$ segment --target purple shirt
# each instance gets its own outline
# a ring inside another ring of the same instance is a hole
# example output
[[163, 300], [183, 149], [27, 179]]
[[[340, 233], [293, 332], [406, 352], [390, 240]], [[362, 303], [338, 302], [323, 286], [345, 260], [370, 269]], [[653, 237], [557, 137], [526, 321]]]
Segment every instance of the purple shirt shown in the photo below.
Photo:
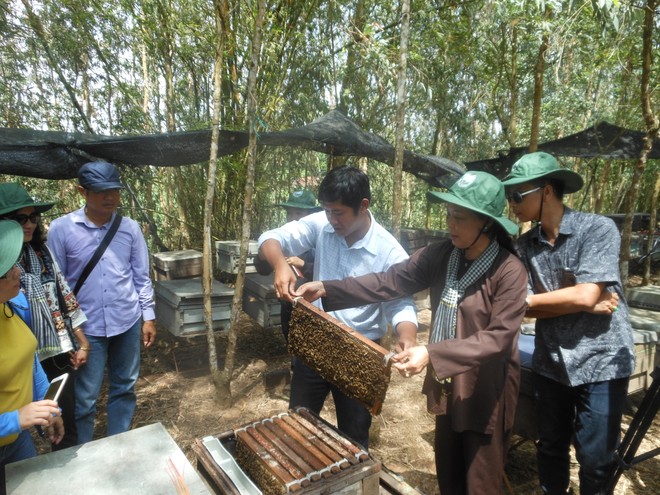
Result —
[[[80, 289], [77, 298], [88, 319], [84, 329], [86, 335], [111, 337], [127, 331], [141, 317], [145, 320], [155, 320], [153, 290], [150, 278], [149, 254], [147, 246], [138, 224], [134, 220], [123, 217], [120, 226], [108, 247]], [[53, 221], [50, 226], [47, 244], [71, 287], [75, 286], [85, 266], [105, 236], [116, 214], [105, 225], [98, 227], [85, 216], [84, 207]]]

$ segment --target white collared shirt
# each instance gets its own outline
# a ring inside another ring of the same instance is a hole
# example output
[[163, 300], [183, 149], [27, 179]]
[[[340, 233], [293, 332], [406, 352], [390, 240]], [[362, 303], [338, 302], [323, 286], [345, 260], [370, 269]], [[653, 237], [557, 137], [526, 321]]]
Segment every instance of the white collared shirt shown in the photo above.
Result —
[[[387, 270], [390, 266], [408, 258], [407, 254], [393, 236], [377, 223], [370, 211], [371, 225], [365, 236], [349, 247], [344, 238], [337, 235], [327, 219], [325, 212], [321, 211], [264, 233], [258, 238], [259, 246], [268, 239], [274, 239], [280, 242], [283, 251], [292, 257], [315, 248], [314, 280], [337, 280]], [[398, 323], [405, 321], [417, 324], [416, 309], [411, 296], [390, 301], [330, 312], [331, 315], [372, 340], [380, 339], [385, 335], [389, 321], [395, 329]], [[322, 309], [321, 300], [313, 304]]]

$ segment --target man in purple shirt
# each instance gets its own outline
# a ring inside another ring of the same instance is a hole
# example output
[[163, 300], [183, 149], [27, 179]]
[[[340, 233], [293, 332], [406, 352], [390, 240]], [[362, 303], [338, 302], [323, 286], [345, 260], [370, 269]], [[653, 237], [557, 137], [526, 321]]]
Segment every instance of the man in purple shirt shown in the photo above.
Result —
[[[146, 348], [152, 345], [156, 336], [153, 290], [149, 274], [149, 253], [139, 225], [134, 220], [123, 217], [116, 232], [105, 251], [79, 289], [76, 297], [88, 318], [84, 330], [91, 347], [87, 364], [79, 370], [76, 380], [76, 421], [79, 444], [93, 440], [96, 405], [107, 363], [109, 383], [107, 410], [107, 436], [127, 431], [130, 427], [136, 404], [135, 386], [140, 371], [140, 340]], [[82, 166], [78, 172], [79, 190], [86, 203], [84, 207], [53, 221], [49, 230], [48, 245], [71, 286], [76, 286], [84, 269], [107, 233], [116, 217], [123, 187], [115, 166], [105, 162], [91, 162]]]

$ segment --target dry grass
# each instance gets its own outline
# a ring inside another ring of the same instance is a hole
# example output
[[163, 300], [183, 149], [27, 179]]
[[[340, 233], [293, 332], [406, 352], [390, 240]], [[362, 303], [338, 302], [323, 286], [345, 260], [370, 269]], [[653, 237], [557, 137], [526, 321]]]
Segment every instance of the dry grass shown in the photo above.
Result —
[[[196, 460], [191, 448], [195, 439], [224, 432], [244, 424], [286, 411], [288, 407], [288, 388], [283, 383], [272, 385], [288, 370], [289, 362], [283, 338], [278, 330], [265, 330], [246, 316], [240, 323], [236, 362], [232, 384], [233, 406], [222, 410], [215, 401], [215, 390], [208, 373], [208, 361], [205, 338], [176, 339], [163, 330], [155, 347], [144, 353], [142, 376], [138, 385], [138, 406], [134, 424], [135, 428], [160, 421], [195, 466]], [[405, 380], [393, 372], [382, 413], [373, 420], [371, 453], [393, 471], [401, 475], [407, 483], [428, 495], [438, 494], [433, 457], [433, 418], [425, 411], [425, 400], [421, 392], [422, 378], [418, 376]], [[508, 458], [507, 477], [513, 493], [517, 495], [538, 494], [534, 444], [514, 436], [513, 447]], [[622, 476], [616, 491], [617, 495], [648, 495], [660, 493], [660, 458], [651, 458]], [[660, 421], [657, 417], [639, 452], [660, 447]], [[222, 367], [226, 338], [217, 336], [218, 354]], [[321, 415], [326, 419], [333, 422], [331, 397]], [[573, 484], [577, 487], [577, 463], [573, 461], [572, 472]], [[421, 321], [428, 325], [429, 311], [420, 312]], [[421, 343], [428, 337], [427, 327], [423, 327], [419, 337]], [[631, 416], [625, 415], [623, 429], [627, 428]], [[633, 397], [633, 405], [639, 402], [639, 397]], [[104, 427], [101, 415], [99, 427]]]

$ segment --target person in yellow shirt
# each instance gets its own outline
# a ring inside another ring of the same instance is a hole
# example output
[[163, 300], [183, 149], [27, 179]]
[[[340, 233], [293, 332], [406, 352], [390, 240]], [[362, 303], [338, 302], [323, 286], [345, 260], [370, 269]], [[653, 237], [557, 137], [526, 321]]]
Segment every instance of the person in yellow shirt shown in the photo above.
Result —
[[57, 402], [50, 400], [42, 400], [49, 385], [48, 380], [36, 356], [37, 341], [32, 332], [21, 318], [15, 312], [9, 301], [17, 295], [20, 289], [20, 272], [16, 265], [23, 246], [23, 230], [17, 222], [3, 219], [0, 223], [0, 313], [0, 493], [5, 494], [5, 479], [4, 466], [9, 463], [36, 456], [36, 450], [29, 431], [30, 427], [36, 426], [47, 429], [47, 435], [52, 443], [58, 444], [65, 433]]

